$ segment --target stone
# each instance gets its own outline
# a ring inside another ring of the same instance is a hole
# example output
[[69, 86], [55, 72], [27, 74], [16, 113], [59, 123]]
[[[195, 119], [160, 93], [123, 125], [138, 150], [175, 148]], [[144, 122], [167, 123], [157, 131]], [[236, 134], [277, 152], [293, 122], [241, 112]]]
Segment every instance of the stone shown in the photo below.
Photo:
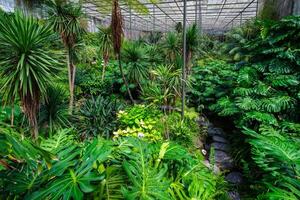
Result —
[[232, 168], [233, 168], [233, 160], [228, 153], [224, 152], [225, 151], [215, 150], [215, 161], [217, 165], [218, 165], [220, 169], [224, 170], [228, 170]]
[[228, 142], [224, 137], [218, 136], [214, 135], [216, 136], [212, 136], [214, 137], [212, 138], [214, 142], [224, 143], [228, 143]]
[[227, 152], [229, 151], [229, 145], [225, 143], [215, 142], [214, 141], [211, 145], [211, 148], [212, 146], [215, 150], [219, 150]]
[[208, 132], [208, 136], [213, 137], [215, 135], [216, 135], [215, 129], [212, 127], [208, 127], [207, 134]]
[[239, 193], [236, 191], [229, 191], [228, 194], [229, 198], [233, 200], [240, 200], [241, 199]]
[[241, 173], [239, 172], [231, 172], [225, 176], [225, 180], [233, 184], [236, 184], [237, 185], [242, 183], [243, 182], [243, 178]]
[[223, 130], [224, 129], [218, 128], [214, 128], [215, 130], [215, 135], [216, 135], [224, 136], [225, 138], [226, 134]]

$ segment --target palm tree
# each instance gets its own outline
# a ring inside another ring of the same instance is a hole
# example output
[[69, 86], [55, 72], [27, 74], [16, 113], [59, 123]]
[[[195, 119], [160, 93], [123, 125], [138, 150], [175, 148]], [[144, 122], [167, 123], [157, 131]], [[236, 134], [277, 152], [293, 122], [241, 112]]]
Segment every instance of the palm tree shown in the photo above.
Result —
[[136, 42], [127, 42], [124, 46], [122, 53], [122, 58], [126, 63], [128, 67], [128, 79], [139, 86], [141, 90], [143, 89], [141, 85], [142, 82], [146, 79], [147, 79], [149, 70], [148, 59], [147, 54], [145, 48], [138, 43]]
[[103, 82], [105, 74], [105, 69], [109, 60], [110, 55], [110, 51], [111, 53], [113, 47], [112, 34], [112, 30], [110, 26], [108, 27], [99, 27], [99, 31], [98, 36], [99, 34], [99, 41], [100, 51], [102, 54], [103, 61], [104, 61], [102, 73], [102, 79], [101, 77], [102, 82]]
[[193, 56], [194, 52], [196, 52], [199, 45], [199, 31], [196, 24], [194, 24], [188, 28], [186, 34], [186, 47], [187, 55], [186, 53], [187, 58], [186, 59], [187, 65], [186, 74], [189, 75], [191, 71], [191, 64], [190, 62]]
[[178, 36], [177, 34], [173, 32], [169, 32], [165, 37], [165, 39], [163, 45], [163, 46], [165, 50], [166, 57], [169, 62], [169, 63], [173, 63], [176, 57], [176, 56], [179, 52], [179, 43]]
[[10, 15], [2, 14], [0, 12], [0, 42], [1, 46], [0, 53], [0, 58], [1, 78], [3, 81], [3, 85], [1, 89], [5, 95], [5, 102], [8, 103], [13, 104], [16, 98], [20, 98], [22, 109], [28, 119], [32, 132], [33, 137], [36, 139], [38, 136], [38, 130], [37, 113], [39, 109], [40, 101], [41, 97], [45, 95], [47, 87], [51, 78], [57, 71], [56, 67], [60, 64], [53, 58], [53, 52], [50, 53], [45, 46], [52, 36], [52, 32], [51, 27], [40, 24], [37, 20], [32, 17], [27, 17], [17, 10], [14, 14]]
[[121, 11], [118, 0], [113, 0], [113, 6], [112, 10], [111, 23], [113, 39], [113, 46], [114, 52], [117, 58], [119, 63], [119, 67], [122, 77], [124, 83], [126, 87], [130, 99], [134, 104], [134, 101], [130, 91], [129, 86], [124, 74], [123, 68], [121, 62], [121, 49], [123, 32], [122, 23], [123, 20], [122, 19]]
[[66, 49], [67, 53], [67, 58], [69, 85], [70, 96], [69, 107], [69, 112], [72, 113], [74, 101], [75, 76], [76, 72], [76, 67], [74, 64], [74, 49], [76, 45], [81, 34], [85, 32], [81, 22], [83, 18], [83, 13], [80, 5], [65, 1], [66, 0], [52, 0], [48, 2], [49, 11], [48, 9], [49, 18], [48, 21], [52, 26], [54, 30], [60, 34], [63, 43]]

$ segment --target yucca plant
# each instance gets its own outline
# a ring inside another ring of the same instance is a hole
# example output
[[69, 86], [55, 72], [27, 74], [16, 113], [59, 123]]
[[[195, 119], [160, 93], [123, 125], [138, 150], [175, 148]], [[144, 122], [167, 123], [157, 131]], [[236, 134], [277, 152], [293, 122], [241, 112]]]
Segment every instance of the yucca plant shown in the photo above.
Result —
[[44, 99], [44, 101], [41, 106], [39, 116], [39, 122], [40, 126], [44, 127], [51, 134], [57, 130], [61, 128], [69, 126], [67, 96], [65, 90], [61, 86], [55, 85], [53, 86], [49, 86], [46, 91], [46, 96]]
[[186, 47], [187, 55], [186, 53], [187, 59], [186, 57], [187, 67], [186, 72], [188, 76], [191, 72], [191, 70], [192, 64], [190, 63], [192, 58], [193, 58], [194, 53], [198, 50], [199, 42], [199, 32], [200, 32], [196, 24], [191, 25], [193, 26], [188, 27], [187, 31], [186, 32]]
[[82, 22], [84, 14], [80, 5], [72, 2], [61, 0], [51, 0], [47, 1], [48, 9], [48, 22], [53, 28], [53, 30], [60, 34], [63, 43], [65, 47], [67, 52], [67, 56], [69, 87], [70, 95], [69, 108], [69, 112], [72, 113], [74, 101], [74, 93], [75, 83], [76, 67], [74, 63], [75, 56], [75, 46], [80, 38], [80, 37], [85, 31], [81, 22]]
[[124, 45], [123, 49], [122, 58], [127, 65], [128, 69], [128, 79], [133, 83], [137, 84], [140, 88], [141, 90], [143, 89], [141, 83], [142, 85], [143, 81], [147, 79], [149, 71], [148, 58], [145, 50], [144, 47], [139, 44], [135, 42], [128, 42]]
[[143, 92], [143, 97], [147, 100], [153, 103], [157, 104], [161, 106], [162, 105], [169, 107], [170, 106], [174, 106], [178, 97], [180, 96], [180, 70], [176, 69], [174, 69], [174, 67], [170, 65], [160, 65], [155, 69], [151, 71], [152, 77], [153, 75], [153, 80], [149, 83]]
[[102, 54], [103, 62], [104, 60], [102, 74], [101, 80], [104, 81], [105, 71], [105, 69], [107, 65], [109, 60], [110, 54], [112, 51], [113, 46], [112, 35], [112, 30], [110, 26], [108, 27], [98, 27], [99, 31], [98, 35], [99, 39], [100, 53]]
[[41, 25], [37, 20], [30, 16], [27, 17], [17, 10], [13, 15], [0, 14], [0, 43], [2, 47], [0, 50], [1, 74], [1, 78], [4, 79], [2, 89], [5, 95], [5, 101], [8, 103], [14, 103], [16, 98], [20, 98], [22, 108], [28, 120], [32, 130], [32, 134], [34, 138], [38, 138], [38, 125], [37, 114], [39, 109], [41, 97], [45, 96], [47, 87], [51, 81], [51, 77], [55, 75], [59, 66], [59, 63], [56, 59], [54, 54], [45, 47], [45, 43], [50, 41], [52, 34], [51, 26]]
[[173, 63], [173, 62], [175, 59], [176, 55], [180, 52], [180, 48], [179, 44], [180, 44], [178, 39], [178, 35], [177, 34], [173, 32], [169, 32], [165, 37], [162, 45], [165, 51], [166, 57], [166, 61], [169, 63]]

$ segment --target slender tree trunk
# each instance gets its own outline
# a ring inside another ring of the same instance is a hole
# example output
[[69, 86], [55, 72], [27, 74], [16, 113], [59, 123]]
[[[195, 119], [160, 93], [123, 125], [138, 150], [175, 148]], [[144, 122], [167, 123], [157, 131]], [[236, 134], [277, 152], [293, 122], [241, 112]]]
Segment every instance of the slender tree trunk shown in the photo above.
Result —
[[129, 97], [133, 104], [135, 103], [130, 91], [128, 83], [125, 77], [121, 63], [121, 58], [119, 53], [117, 56], [119, 64], [119, 69], [121, 73], [123, 81], [126, 87]]
[[72, 114], [74, 101], [74, 78], [75, 74], [74, 71], [75, 73], [74, 67], [72, 63], [72, 59], [71, 52], [70, 48], [67, 48], [67, 59], [68, 71], [69, 87], [70, 96], [69, 103], [69, 114]]
[[102, 55], [104, 55], [103, 58], [104, 63], [103, 64], [102, 75], [101, 79], [103, 83], [104, 80], [106, 67], [108, 63], [109, 57], [109, 53], [107, 52]]
[[38, 126], [37, 119], [36, 116], [33, 122], [33, 128], [32, 126], [33, 130], [33, 136], [35, 140], [38, 138]]
[[102, 72], [101, 82], [102, 81], [103, 82], [104, 81], [105, 73], [106, 65], [106, 61], [104, 61]]

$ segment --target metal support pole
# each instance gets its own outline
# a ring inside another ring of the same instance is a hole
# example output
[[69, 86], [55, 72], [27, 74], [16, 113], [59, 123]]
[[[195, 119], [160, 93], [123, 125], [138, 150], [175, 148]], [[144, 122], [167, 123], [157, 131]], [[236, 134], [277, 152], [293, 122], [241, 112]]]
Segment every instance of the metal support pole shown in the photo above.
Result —
[[130, 39], [132, 39], [132, 21], [131, 8], [129, 8], [130, 18], [130, 26], [129, 31], [130, 35]]
[[186, 71], [185, 73], [186, 67], [186, 53], [187, 55], [186, 48], [187, 48], [186, 45], [186, 3], [187, 5], [186, 1], [188, 0], [184, 0], [184, 4], [183, 21], [183, 59], [182, 74], [182, 78], [181, 82], [182, 86], [181, 96], [182, 94], [181, 111], [181, 117], [182, 121], [184, 118], [184, 114], [185, 98], [185, 87]]
[[197, 21], [198, 13], [198, 0], [196, 0], [195, 3], [195, 23], [197, 27], [198, 25]]
[[202, 32], [202, 13], [201, 0], [199, 2], [199, 15], [198, 19], [199, 23], [199, 28], [201, 34]]
[[240, 26], [242, 26], [242, 19], [243, 21], [242, 16], [242, 11], [240, 14]]
[[153, 16], [152, 14], [153, 18], [153, 30], [152, 30], [154, 33], [155, 29], [155, 5], [153, 3]]
[[257, 0], [256, 5], [256, 19], [258, 16], [258, 10], [259, 4], [258, 0]]

